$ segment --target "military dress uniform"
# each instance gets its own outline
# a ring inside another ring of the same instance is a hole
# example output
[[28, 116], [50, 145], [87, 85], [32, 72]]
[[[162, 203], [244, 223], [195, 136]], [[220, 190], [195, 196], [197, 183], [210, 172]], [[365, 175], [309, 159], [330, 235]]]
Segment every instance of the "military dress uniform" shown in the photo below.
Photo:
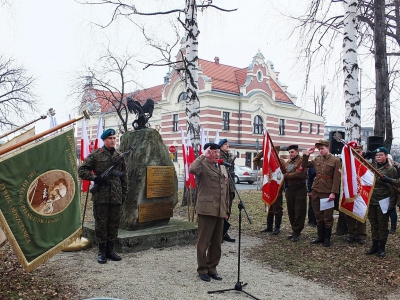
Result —
[[[373, 243], [372, 248], [366, 252], [367, 255], [376, 254], [381, 257], [385, 256], [385, 247], [389, 232], [388, 226], [389, 218], [389, 211], [396, 209], [396, 199], [395, 194], [392, 188], [380, 180], [376, 180], [375, 183], [373, 192], [371, 196], [368, 211], [368, 217], [371, 227], [371, 235]], [[379, 164], [374, 160], [373, 165], [381, 174], [390, 178], [396, 178], [397, 173], [396, 169], [387, 162]], [[390, 198], [388, 211], [387, 213], [383, 213], [380, 206], [379, 201], [388, 197]]]
[[[304, 154], [302, 160], [302, 168], [314, 167], [316, 174], [312, 187], [311, 197], [314, 213], [316, 217], [318, 234], [318, 238], [312, 241], [312, 243], [319, 243], [323, 242], [325, 246], [330, 246], [330, 240], [334, 221], [333, 216], [333, 212], [334, 208], [327, 209], [322, 211], [320, 209], [320, 199], [328, 198], [331, 193], [339, 194], [340, 192], [341, 172], [340, 174], [341, 163], [339, 159], [328, 152], [328, 154], [324, 156], [318, 155], [312, 160], [308, 162], [309, 155]], [[318, 144], [329, 147], [329, 142], [321, 140]]]
[[[280, 233], [280, 229], [283, 215], [283, 184], [278, 193], [278, 195], [276, 200], [269, 208], [267, 219], [267, 227], [260, 232], [272, 232], [273, 235], [277, 235]], [[263, 151], [260, 151], [253, 160], [254, 165], [258, 166], [259, 168], [263, 168], [263, 161], [260, 160], [263, 158]], [[280, 146], [275, 146], [275, 150], [279, 153], [280, 149]], [[283, 166], [285, 165], [285, 161], [280, 158], [281, 165]], [[275, 227], [273, 227], [274, 223], [274, 217], [275, 219]]]
[[[197, 188], [197, 193], [196, 212], [198, 216], [198, 231], [197, 254], [197, 260], [198, 264], [197, 271], [202, 280], [209, 281], [208, 275], [216, 280], [221, 277], [213, 278], [218, 273], [216, 268], [219, 263], [221, 256], [221, 249], [223, 228], [224, 220], [228, 213], [229, 199], [229, 189], [228, 174], [226, 168], [222, 166], [215, 165], [207, 159], [204, 155], [200, 155], [190, 166], [189, 171], [196, 176]], [[217, 149], [217, 144], [209, 143], [216, 146], [214, 149]], [[207, 149], [208, 144], [203, 148]]]
[[[121, 162], [115, 169], [123, 174], [121, 177], [112, 175], [108, 177], [107, 182], [100, 187], [99, 191], [92, 196], [93, 206], [93, 213], [95, 221], [95, 234], [99, 244], [99, 255], [105, 253], [107, 258], [114, 260], [119, 260], [113, 251], [114, 243], [118, 235], [119, 224], [122, 213], [122, 205], [127, 193], [127, 179], [125, 162]], [[79, 168], [78, 173], [80, 178], [86, 180], [96, 181], [96, 177], [98, 177], [112, 165], [120, 156], [120, 152], [114, 149], [109, 150], [104, 146], [90, 153]]]
[[307, 169], [302, 167], [302, 156], [298, 155], [293, 159], [289, 159], [285, 164], [286, 172], [284, 176], [285, 180], [285, 186], [286, 188], [285, 195], [287, 203], [288, 214], [291, 226], [292, 226], [292, 233], [291, 237], [292, 241], [297, 241], [304, 227], [307, 209], [307, 191], [306, 182], [307, 176], [306, 171]]

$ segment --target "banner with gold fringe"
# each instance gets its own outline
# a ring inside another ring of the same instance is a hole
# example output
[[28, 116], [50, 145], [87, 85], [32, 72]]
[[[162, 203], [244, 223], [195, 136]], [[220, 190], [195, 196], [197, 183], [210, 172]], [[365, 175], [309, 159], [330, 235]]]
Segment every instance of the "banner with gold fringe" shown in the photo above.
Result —
[[56, 254], [80, 236], [81, 230], [80, 195], [78, 186], [75, 144], [73, 129], [55, 135], [35, 144], [22, 149], [12, 154], [0, 157], [0, 225], [24, 269], [30, 272]]

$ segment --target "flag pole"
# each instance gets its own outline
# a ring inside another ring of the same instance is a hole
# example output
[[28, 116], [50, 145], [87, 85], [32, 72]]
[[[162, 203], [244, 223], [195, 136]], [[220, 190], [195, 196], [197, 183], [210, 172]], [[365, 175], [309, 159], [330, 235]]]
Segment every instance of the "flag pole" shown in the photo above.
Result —
[[0, 156], [4, 154], [20, 147], [38, 139], [42, 137], [58, 130], [69, 125], [78, 121], [84, 118], [89, 119], [91, 119], [90, 118], [89, 114], [85, 111], [83, 111], [83, 114], [77, 117], [54, 127], [41, 133], [29, 138], [14, 145], [8, 147], [4, 149], [0, 150]]
[[41, 119], [45, 119], [48, 117], [45, 115], [43, 115], [38, 118], [21, 126], [16, 128], [17, 129], [11, 130], [11, 131], [4, 134], [0, 136], [0, 140], [1, 139], [15, 132], [24, 128], [25, 127], [30, 125], [31, 124], [32, 124]]

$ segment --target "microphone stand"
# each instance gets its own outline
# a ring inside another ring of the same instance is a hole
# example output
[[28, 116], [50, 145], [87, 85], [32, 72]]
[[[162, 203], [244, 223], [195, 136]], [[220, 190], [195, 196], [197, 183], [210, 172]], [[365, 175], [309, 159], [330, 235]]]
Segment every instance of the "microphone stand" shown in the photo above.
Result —
[[247, 283], [244, 283], [240, 281], [240, 261], [241, 239], [241, 235], [242, 215], [242, 211], [243, 209], [245, 213], [249, 224], [253, 224], [247, 212], [244, 204], [236, 187], [229, 171], [227, 170], [228, 175], [231, 182], [232, 182], [235, 189], [236, 194], [238, 195], [239, 201], [238, 207], [239, 211], [239, 228], [238, 249], [238, 262], [237, 281], [234, 288], [228, 289], [209, 291], [208, 290], [208, 294], [217, 293], [223, 293], [229, 291], [238, 291], [242, 292], [246, 294], [252, 298], [258, 300], [262, 300], [258, 298], [243, 290], [243, 287], [247, 285]]

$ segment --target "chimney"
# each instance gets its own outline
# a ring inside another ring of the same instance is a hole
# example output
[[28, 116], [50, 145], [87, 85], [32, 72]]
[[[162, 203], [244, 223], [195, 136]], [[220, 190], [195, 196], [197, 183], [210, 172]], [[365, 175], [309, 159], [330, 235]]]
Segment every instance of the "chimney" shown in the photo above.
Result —
[[217, 65], [221, 64], [219, 62], [219, 57], [216, 56], [214, 59], [216, 65]]

